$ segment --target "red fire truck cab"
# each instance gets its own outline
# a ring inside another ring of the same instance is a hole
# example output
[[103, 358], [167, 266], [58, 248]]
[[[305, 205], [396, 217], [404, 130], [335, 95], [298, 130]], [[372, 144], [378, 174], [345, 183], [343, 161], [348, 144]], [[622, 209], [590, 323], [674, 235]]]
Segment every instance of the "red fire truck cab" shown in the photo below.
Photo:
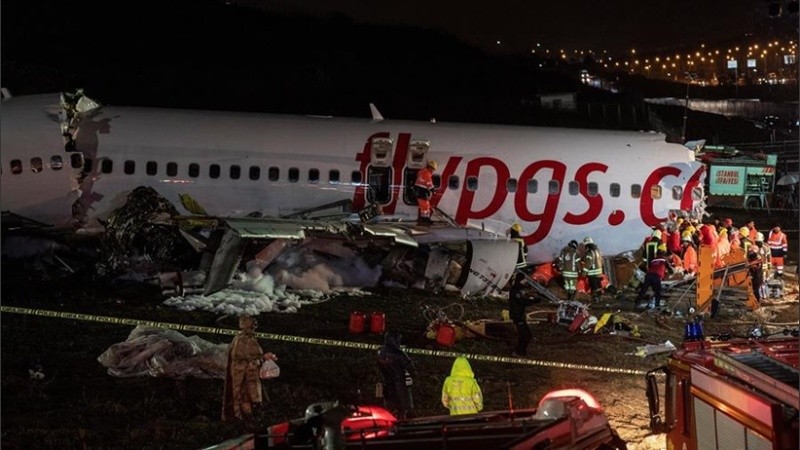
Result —
[[[730, 449], [757, 450], [797, 450], [800, 446], [798, 439], [798, 411], [800, 407], [798, 368], [798, 337], [755, 339], [733, 339], [725, 341], [712, 341], [704, 340], [685, 342], [682, 348], [672, 354], [667, 365], [650, 371], [646, 376], [651, 428], [655, 433], [666, 433], [667, 449], [685, 450]], [[666, 374], [663, 418], [657, 376], [662, 372]]]

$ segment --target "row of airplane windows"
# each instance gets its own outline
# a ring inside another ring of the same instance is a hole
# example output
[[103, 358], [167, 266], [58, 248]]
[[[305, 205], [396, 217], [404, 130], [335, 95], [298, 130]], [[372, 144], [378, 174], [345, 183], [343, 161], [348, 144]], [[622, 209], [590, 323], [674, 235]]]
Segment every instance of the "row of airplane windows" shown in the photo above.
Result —
[[[30, 161], [30, 170], [35, 173], [41, 172], [45, 167], [41, 157], [33, 157]], [[208, 169], [208, 178], [217, 179], [222, 176], [222, 167], [218, 164], [209, 164]], [[231, 180], [241, 179], [243, 169], [238, 165], [229, 165], [228, 176]], [[101, 173], [112, 174], [114, 167], [113, 160], [101, 159], [99, 168]], [[300, 170], [294, 166], [287, 170], [287, 181], [293, 183], [300, 182]], [[392, 168], [377, 168], [376, 176], [369, 175], [371, 180], [392, 179], [388, 172]], [[280, 181], [280, 168], [273, 166], [267, 169], [267, 179], [272, 182]], [[53, 170], [61, 170], [64, 165], [61, 155], [53, 155], [48, 166]], [[315, 184], [320, 182], [320, 169], [310, 168], [307, 174], [308, 183]], [[148, 176], [158, 175], [158, 161], [146, 161], [145, 172]], [[132, 175], [136, 173], [136, 161], [126, 160], [123, 164], [123, 174]], [[200, 178], [200, 165], [196, 163], [189, 163], [187, 173], [190, 178]], [[178, 163], [169, 161], [166, 165], [166, 176], [173, 177], [178, 176]], [[328, 173], [328, 183], [337, 184], [341, 182], [340, 171], [332, 168]], [[556, 195], [560, 193], [561, 187], [558, 180], [549, 180], [548, 185], [548, 194]], [[257, 166], [249, 166], [248, 179], [255, 181], [261, 178], [261, 168]], [[11, 174], [21, 174], [23, 170], [22, 160], [15, 159], [10, 162]], [[615, 198], [621, 196], [621, 184], [612, 182], [609, 186], [609, 195]], [[460, 188], [460, 177], [452, 174], [448, 179], [448, 189], [455, 190]], [[568, 193], [574, 196], [580, 194], [580, 184], [576, 181], [569, 181], [568, 186]], [[468, 190], [478, 191], [478, 177], [467, 177], [466, 186]], [[538, 192], [538, 180], [532, 179], [527, 181], [526, 190], [529, 194]], [[587, 186], [587, 195], [593, 197], [599, 194], [598, 184], [590, 181]], [[632, 183], [630, 192], [631, 198], [639, 198], [642, 194], [641, 185]], [[350, 177], [350, 184], [360, 184], [362, 180], [361, 172], [353, 170]], [[506, 181], [507, 192], [517, 192], [517, 180], [512, 178]], [[654, 200], [662, 197], [661, 186], [653, 186], [649, 194]], [[682, 187], [676, 185], [672, 190], [672, 199], [681, 200], [683, 193]], [[94, 160], [87, 158], [84, 163], [84, 171], [91, 172]], [[72, 168], [80, 168], [80, 158], [71, 158]], [[433, 179], [436, 187], [441, 185], [440, 175], [436, 174]], [[407, 184], [413, 182], [414, 173], [406, 173]], [[406, 169], [407, 172], [415, 169]]]

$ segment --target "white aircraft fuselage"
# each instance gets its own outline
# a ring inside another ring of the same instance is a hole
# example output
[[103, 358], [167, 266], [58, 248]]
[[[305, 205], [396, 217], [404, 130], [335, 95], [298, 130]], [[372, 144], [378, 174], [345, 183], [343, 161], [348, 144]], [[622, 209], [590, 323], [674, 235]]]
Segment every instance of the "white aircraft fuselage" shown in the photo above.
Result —
[[87, 176], [79, 178], [81, 167], [71, 168], [58, 122], [59, 96], [55, 94], [12, 98], [2, 103], [2, 164], [0, 208], [41, 221], [63, 226], [79, 221], [88, 228], [123, 204], [128, 193], [138, 186], [151, 186], [184, 212], [178, 195], [189, 194], [212, 216], [243, 216], [257, 211], [266, 216], [284, 217], [300, 211], [342, 200], [351, 200], [353, 213], [372, 203], [379, 205], [383, 215], [416, 221], [417, 203], [408, 195], [417, 170], [429, 159], [437, 160], [439, 186], [430, 202], [461, 226], [475, 226], [504, 235], [512, 222], [521, 223], [530, 263], [550, 261], [569, 240], [591, 236], [606, 255], [637, 248], [651, 226], [667, 220], [670, 210], [696, 211], [703, 206], [703, 166], [685, 146], [667, 143], [661, 134], [640, 132], [334, 118], [324, 118], [248, 113], [105, 106], [98, 115], [81, 120], [76, 135], [77, 148], [91, 165]]

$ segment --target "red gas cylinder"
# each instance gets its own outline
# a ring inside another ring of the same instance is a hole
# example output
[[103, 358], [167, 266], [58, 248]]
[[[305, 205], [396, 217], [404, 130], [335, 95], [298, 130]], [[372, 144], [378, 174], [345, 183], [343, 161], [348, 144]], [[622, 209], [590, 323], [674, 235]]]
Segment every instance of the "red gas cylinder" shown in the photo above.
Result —
[[579, 313], [574, 318], [568, 329], [571, 333], [578, 331], [583, 323], [587, 318], [587, 316]]
[[379, 334], [385, 332], [385, 313], [376, 311], [371, 313], [370, 318], [370, 324], [369, 328], [371, 333]]
[[453, 346], [455, 342], [455, 330], [454, 326], [448, 323], [441, 323], [437, 329], [436, 340], [437, 343], [444, 346], [449, 347]]
[[357, 311], [353, 311], [350, 316], [349, 323], [349, 329], [350, 333], [355, 334], [359, 334], [365, 332], [366, 319], [366, 315], [362, 312]]

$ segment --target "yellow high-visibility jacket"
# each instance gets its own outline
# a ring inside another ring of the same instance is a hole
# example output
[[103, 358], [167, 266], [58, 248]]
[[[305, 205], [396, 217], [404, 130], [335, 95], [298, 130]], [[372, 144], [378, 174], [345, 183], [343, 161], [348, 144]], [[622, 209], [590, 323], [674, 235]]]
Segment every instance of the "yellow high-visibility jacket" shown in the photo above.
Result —
[[451, 415], [471, 414], [479, 412], [483, 409], [483, 399], [481, 390], [474, 377], [474, 374], [467, 359], [463, 357], [458, 357], [453, 364], [451, 371], [451, 375], [446, 378], [442, 390], [442, 404], [449, 409]]

